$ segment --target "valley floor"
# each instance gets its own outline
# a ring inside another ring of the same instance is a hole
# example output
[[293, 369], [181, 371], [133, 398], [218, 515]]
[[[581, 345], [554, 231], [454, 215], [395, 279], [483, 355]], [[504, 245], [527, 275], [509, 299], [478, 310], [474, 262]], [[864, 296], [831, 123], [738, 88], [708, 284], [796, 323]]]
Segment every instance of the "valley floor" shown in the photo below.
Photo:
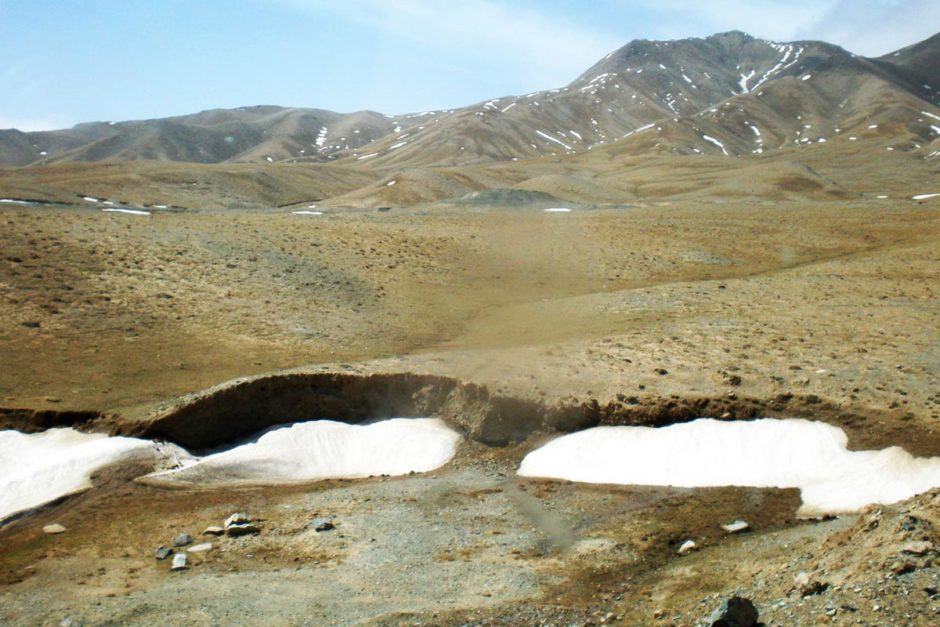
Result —
[[[538, 209], [416, 207], [382, 212], [354, 210], [307, 217], [276, 210], [156, 212], [151, 216], [108, 214], [86, 208], [0, 207], [0, 407], [104, 412], [127, 424], [146, 419], [161, 402], [235, 378], [285, 368], [365, 374], [408, 372], [452, 376], [510, 396], [550, 403], [678, 402], [693, 397], [770, 399], [791, 395], [827, 406], [827, 421], [844, 413], [863, 417], [848, 431], [854, 448], [899, 445], [921, 455], [940, 455], [940, 198], [926, 201], [676, 202], [545, 213]], [[429, 475], [279, 488], [168, 491], [127, 482], [133, 468], [103, 474], [92, 491], [0, 529], [0, 622], [17, 624], [102, 623], [411, 623], [602, 622], [696, 624], [733, 591], [754, 598], [767, 624], [933, 623], [939, 574], [930, 556], [903, 553], [907, 541], [939, 541], [940, 507], [935, 494], [854, 516], [812, 523], [796, 520], [796, 491], [735, 489], [679, 490], [580, 485], [515, 479], [513, 469], [539, 436], [502, 449], [465, 442], [455, 462]], [[197, 532], [242, 509], [262, 520], [262, 535], [230, 540], [186, 574], [171, 573], [151, 552], [181, 531]], [[792, 583], [801, 570], [826, 581], [827, 592], [802, 598]], [[333, 516], [339, 525], [326, 536], [304, 526], [319, 513]], [[753, 533], [727, 537], [718, 525], [740, 517], [749, 520]], [[677, 545], [691, 537], [704, 549], [679, 558]], [[69, 528], [63, 535], [46, 536], [40, 528], [53, 521]], [[571, 532], [570, 541], [554, 538], [555, 521]]]

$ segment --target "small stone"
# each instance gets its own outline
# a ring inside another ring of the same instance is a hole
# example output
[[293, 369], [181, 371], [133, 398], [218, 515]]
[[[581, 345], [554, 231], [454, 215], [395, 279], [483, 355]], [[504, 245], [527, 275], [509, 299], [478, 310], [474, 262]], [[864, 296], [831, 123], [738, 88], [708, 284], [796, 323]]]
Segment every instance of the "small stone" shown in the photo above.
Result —
[[186, 553], [176, 553], [173, 557], [172, 565], [171, 570], [175, 571], [184, 570], [188, 568], [187, 561], [188, 563], [188, 557]]
[[183, 533], [176, 537], [173, 543], [173, 547], [183, 547], [193, 543], [193, 539], [189, 533]]
[[726, 532], [731, 533], [738, 533], [746, 531], [750, 529], [749, 524], [745, 521], [740, 519], [731, 523], [722, 525], [722, 527]]
[[173, 549], [163, 546], [161, 546], [156, 549], [155, 556], [157, 560], [165, 560], [170, 556], [174, 554]]
[[223, 527], [217, 526], [208, 526], [202, 533], [202, 535], [216, 536], [220, 536], [224, 535], [225, 531]]
[[252, 534], [256, 534], [260, 533], [260, 528], [251, 523], [245, 523], [243, 524], [236, 524], [228, 525], [226, 529], [227, 536], [235, 537]]
[[709, 620], [712, 627], [754, 627], [758, 622], [759, 615], [757, 610], [753, 603], [748, 599], [741, 597], [732, 597], [722, 603], [722, 604], [712, 615]]
[[233, 525], [237, 525], [251, 523], [252, 521], [248, 514], [243, 512], [239, 512], [233, 514], [226, 519], [223, 526], [226, 530]]
[[798, 588], [799, 592], [802, 597], [807, 597], [819, 594], [828, 589], [829, 585], [828, 583], [811, 577], [808, 573], [802, 571], [794, 578], [794, 582]]
[[920, 556], [925, 554], [933, 550], [933, 543], [929, 541], [916, 541], [905, 544], [900, 551], [903, 553]]
[[326, 517], [317, 517], [312, 522], [312, 526], [316, 532], [320, 532], [327, 531], [335, 529], [335, 526], [331, 519]]
[[211, 551], [213, 547], [212, 543], [202, 543], [189, 547], [188, 552], [194, 552], [198, 553]]
[[915, 571], [917, 568], [913, 562], [906, 560], [902, 560], [892, 564], [890, 568], [891, 572], [896, 576], [903, 575]]
[[63, 533], [67, 530], [63, 525], [56, 523], [43, 526], [43, 532], [47, 534], [54, 535]]
[[694, 551], [699, 548], [695, 542], [691, 540], [687, 540], [679, 547], [678, 552], [680, 555], [684, 555]]

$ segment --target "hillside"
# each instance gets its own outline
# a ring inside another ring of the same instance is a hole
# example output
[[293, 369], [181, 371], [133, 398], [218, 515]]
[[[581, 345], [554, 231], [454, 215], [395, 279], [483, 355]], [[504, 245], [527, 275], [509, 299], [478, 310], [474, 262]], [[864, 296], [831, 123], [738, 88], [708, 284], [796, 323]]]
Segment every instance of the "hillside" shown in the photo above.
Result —
[[671, 41], [634, 41], [607, 55], [567, 86], [523, 95], [496, 98], [459, 109], [388, 116], [373, 112], [343, 114], [322, 110], [264, 106], [202, 112], [197, 114], [156, 120], [81, 124], [69, 130], [25, 133], [14, 130], [0, 131], [0, 165], [40, 165], [68, 161], [119, 161], [148, 160], [205, 163], [261, 163], [345, 161], [373, 169], [463, 165], [577, 154], [626, 139], [635, 155], [650, 150], [680, 154], [758, 155], [788, 145], [826, 142], [838, 136], [885, 135], [897, 150], [916, 150], [940, 136], [933, 116], [940, 115], [940, 35], [877, 59], [866, 59], [821, 41], [778, 43], [755, 38], [738, 31], [708, 37]]

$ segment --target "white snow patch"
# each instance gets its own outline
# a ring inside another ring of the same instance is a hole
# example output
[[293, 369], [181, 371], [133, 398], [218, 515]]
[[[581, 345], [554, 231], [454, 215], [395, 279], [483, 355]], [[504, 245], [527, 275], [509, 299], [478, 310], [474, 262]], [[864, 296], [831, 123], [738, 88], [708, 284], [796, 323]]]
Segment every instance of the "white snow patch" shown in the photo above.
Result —
[[358, 160], [363, 160], [368, 159], [374, 157], [378, 155], [378, 153], [373, 153], [365, 155], [358, 157], [357, 161]]
[[803, 81], [807, 81], [812, 78], [812, 74], [808, 74], [801, 77], [802, 82]]
[[321, 150], [322, 150], [327, 139], [328, 131], [328, 127], [322, 126], [315, 141], [316, 147]]
[[148, 481], [196, 484], [289, 483], [332, 478], [357, 478], [378, 475], [402, 475], [412, 472], [427, 472], [446, 464], [454, 455], [460, 436], [439, 419], [427, 418], [397, 418], [366, 425], [353, 425], [325, 420], [300, 423], [268, 431], [256, 441], [205, 457], [183, 468], [147, 475]]
[[99, 200], [93, 197], [88, 196], [84, 196], [83, 199], [84, 200], [88, 202], [94, 203], [98, 203], [100, 201]]
[[33, 204], [27, 201], [9, 199], [4, 198], [0, 199], [0, 203], [10, 204], [23, 205], [29, 205]]
[[878, 124], [873, 124], [867, 127], [869, 129], [876, 129], [878, 128]]
[[118, 213], [141, 216], [150, 216], [151, 212], [143, 210], [130, 209], [122, 208], [104, 208], [101, 212], [114, 213]]
[[393, 186], [395, 185], [397, 181], [396, 180], [392, 180], [387, 183], [386, 182], [386, 186]]
[[402, 141], [404, 142], [399, 142], [394, 144], [389, 147], [389, 150], [393, 150], [401, 147], [407, 144], [408, 142], [406, 141]]
[[573, 150], [572, 147], [557, 139], [539, 130], [535, 130], [537, 134], [545, 139], [553, 142], [560, 145], [568, 150]]
[[557, 208], [548, 208], [544, 209], [544, 212], [555, 213], [565, 213], [573, 211], [569, 208], [555, 207]]
[[741, 88], [741, 93], [749, 93], [748, 82], [756, 75], [756, 70], [752, 70], [746, 74], [743, 73], [740, 75], [739, 84]]
[[323, 215], [323, 211], [303, 210], [298, 210], [290, 212], [294, 215]]
[[513, 102], [501, 110], [502, 113], [504, 113], [516, 106], [517, 102]]
[[728, 153], [724, 145], [718, 140], [708, 135], [703, 134], [702, 137], [705, 140], [719, 147], [722, 151], [725, 156], [728, 156]]
[[155, 451], [154, 443], [142, 440], [122, 437], [109, 437], [104, 434], [84, 434], [69, 428], [47, 430], [37, 434], [25, 434], [12, 430], [0, 431], [0, 521], [16, 513], [32, 509], [66, 495], [92, 488], [91, 474], [114, 463]]
[[914, 200], [925, 200], [931, 198], [940, 196], [940, 193], [929, 193], [927, 194], [922, 194], [916, 195], [911, 198]]
[[940, 116], [924, 111], [921, 111], [922, 114], [937, 120], [940, 120]]
[[821, 422], [767, 419], [744, 422], [727, 422], [700, 418], [694, 422], [661, 428], [641, 427], [599, 427], [560, 437], [527, 455], [518, 472], [523, 476], [555, 478], [581, 482], [692, 487], [734, 486], [800, 488], [803, 501], [801, 515], [856, 511], [871, 503], [887, 504], [906, 499], [940, 485], [940, 458], [915, 458], [898, 446], [878, 451], [848, 451], [848, 438], [841, 429]]

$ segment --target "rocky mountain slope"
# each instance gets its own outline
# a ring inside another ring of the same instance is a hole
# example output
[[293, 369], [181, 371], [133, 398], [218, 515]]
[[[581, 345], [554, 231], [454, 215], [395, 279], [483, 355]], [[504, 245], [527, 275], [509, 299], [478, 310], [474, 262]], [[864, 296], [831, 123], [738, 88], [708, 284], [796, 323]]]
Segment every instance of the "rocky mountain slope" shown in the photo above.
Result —
[[940, 35], [877, 59], [863, 58], [823, 42], [776, 43], [731, 31], [706, 38], [664, 42], [637, 40], [610, 54], [565, 87], [518, 96], [497, 98], [460, 109], [388, 116], [373, 112], [342, 114], [321, 110], [263, 106], [211, 111], [160, 120], [82, 124], [68, 130], [28, 133], [12, 130], [0, 131], [0, 164], [9, 166], [38, 165], [74, 161], [100, 162], [146, 160], [210, 163], [304, 163], [340, 160], [350, 165], [381, 169], [468, 165], [582, 153], [615, 143], [619, 154], [758, 155], [784, 147], [882, 137], [887, 150], [916, 151], [935, 158], [940, 128]]

